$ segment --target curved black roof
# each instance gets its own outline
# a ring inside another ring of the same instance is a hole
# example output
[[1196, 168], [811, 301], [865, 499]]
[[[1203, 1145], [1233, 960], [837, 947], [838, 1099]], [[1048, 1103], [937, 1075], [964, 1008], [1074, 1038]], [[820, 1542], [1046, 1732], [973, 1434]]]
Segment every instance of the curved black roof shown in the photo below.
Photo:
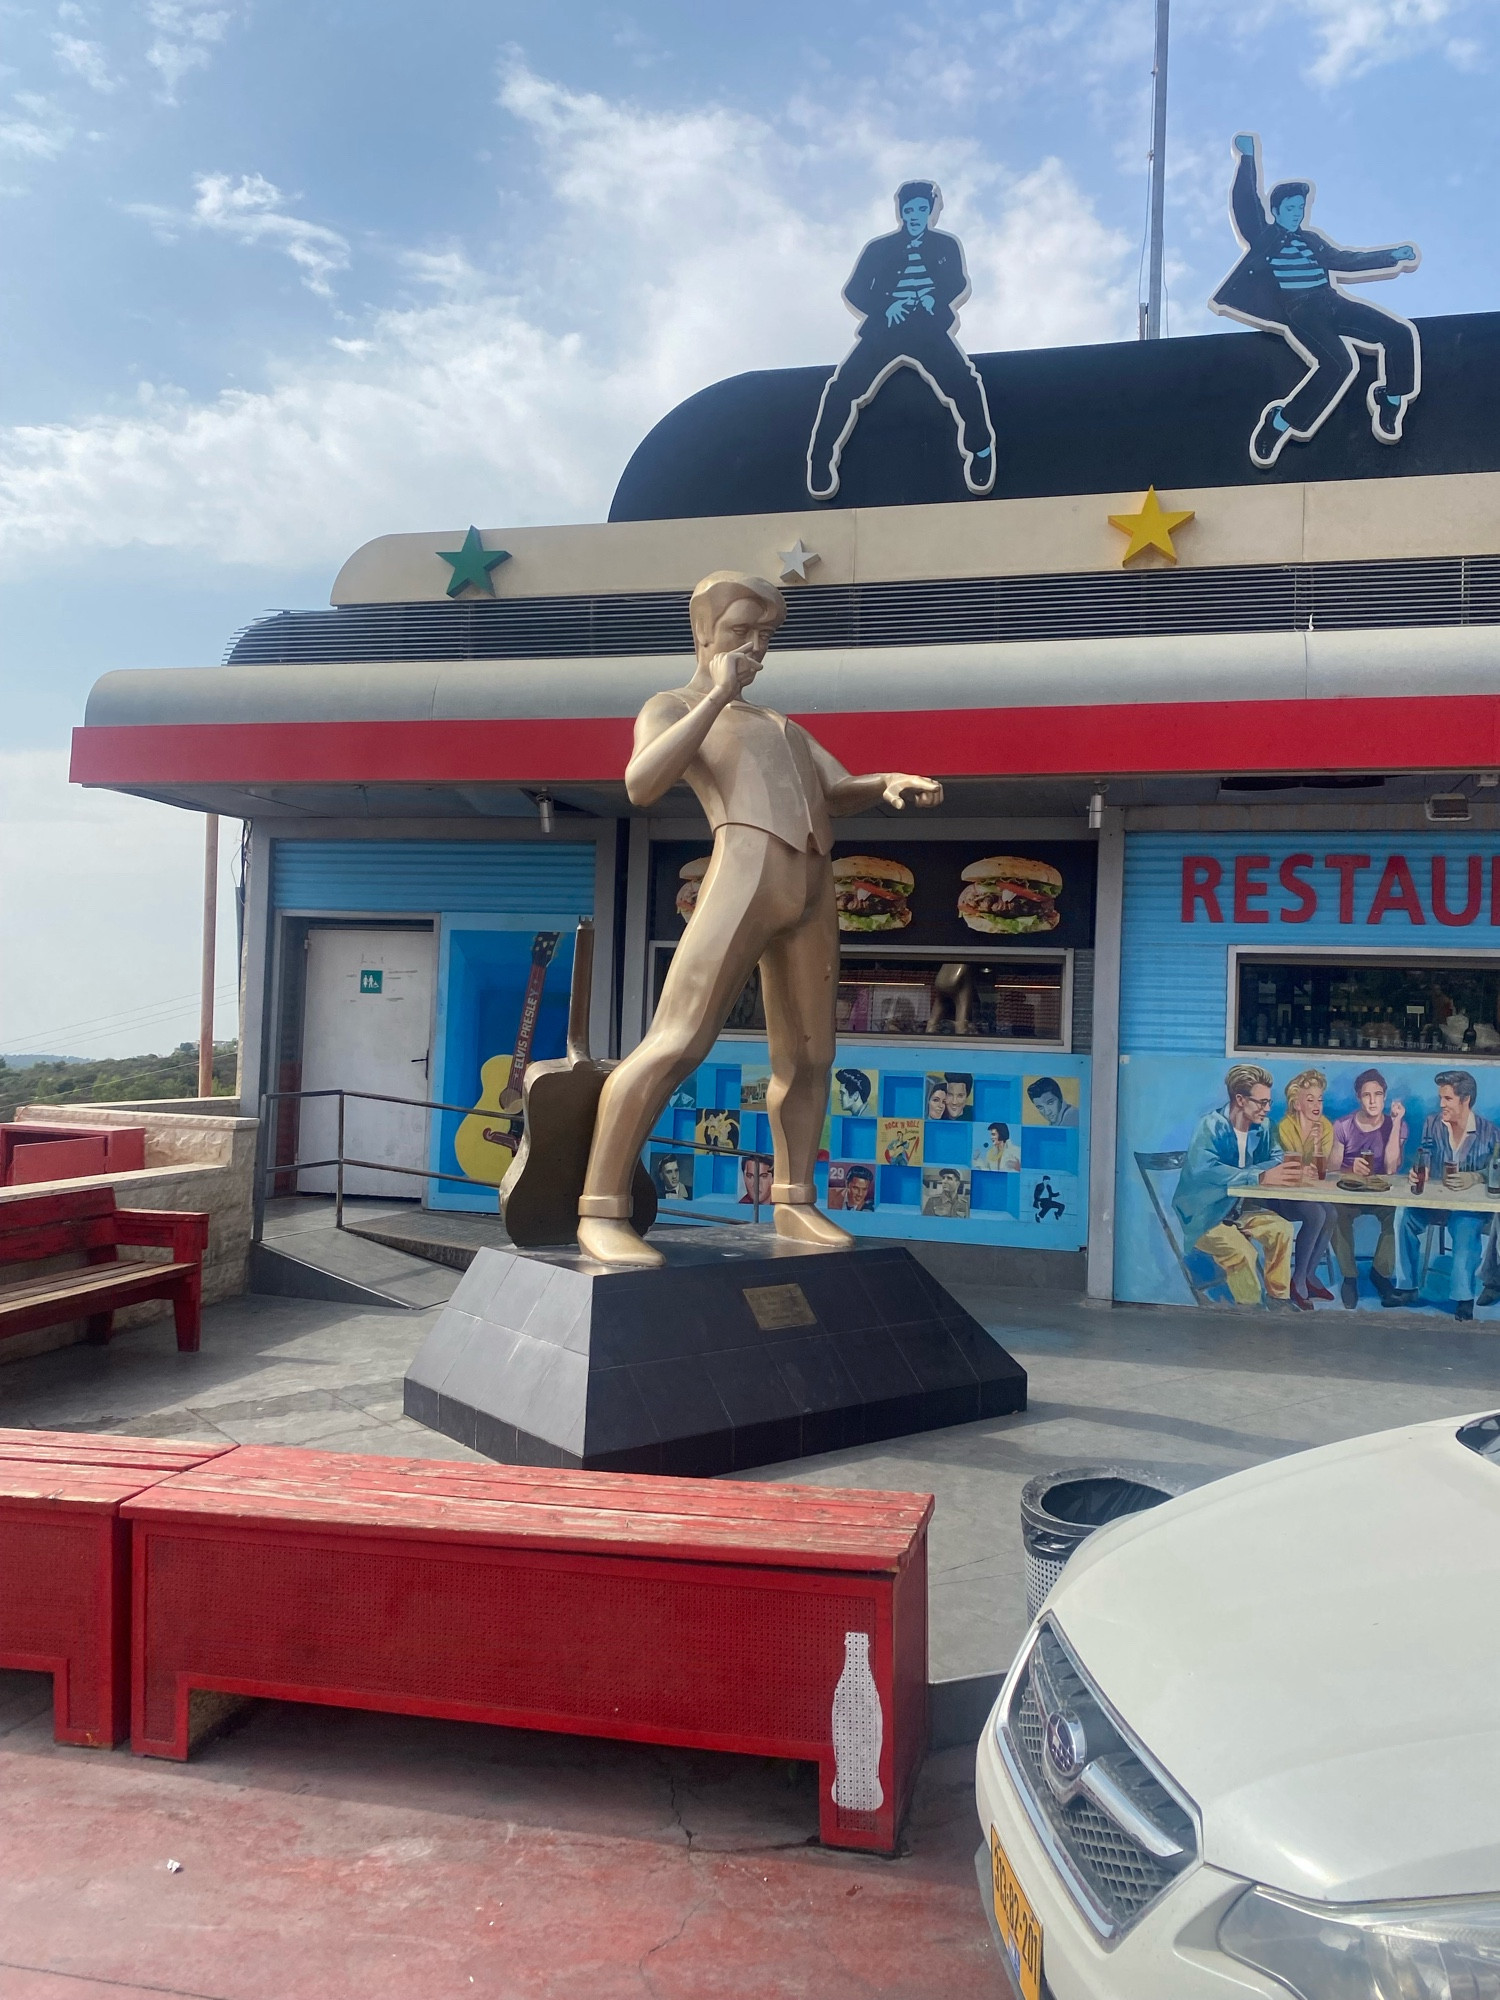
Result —
[[[1291, 391], [1304, 369], [1278, 335], [1244, 330], [1179, 339], [1016, 351], [972, 357], [984, 380], [998, 443], [999, 471], [991, 499], [1222, 486], [1500, 470], [1500, 312], [1422, 319], [1422, 392], [1408, 412], [1402, 442], [1388, 447], [1373, 440], [1365, 399], [1374, 364], [1365, 356], [1359, 380], [1312, 441], [1287, 447], [1270, 471], [1256, 471], [1248, 457], [1247, 439], [1266, 403]], [[813, 506], [804, 483], [807, 444], [829, 366], [743, 373], [689, 397], [653, 427], [624, 469], [609, 513], [613, 521], [804, 511]], [[836, 508], [968, 500], [949, 414], [910, 368], [901, 370], [866, 409], [843, 454]]]

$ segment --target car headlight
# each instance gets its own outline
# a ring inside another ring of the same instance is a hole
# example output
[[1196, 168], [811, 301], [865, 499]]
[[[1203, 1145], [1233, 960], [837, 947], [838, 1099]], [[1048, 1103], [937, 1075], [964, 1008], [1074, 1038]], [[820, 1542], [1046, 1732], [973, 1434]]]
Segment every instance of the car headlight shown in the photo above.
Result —
[[1486, 1897], [1355, 1906], [1311, 1903], [1256, 1886], [1241, 1896], [1223, 1917], [1218, 1940], [1225, 1953], [1272, 1976], [1302, 2000], [1500, 2000], [1500, 1898]]

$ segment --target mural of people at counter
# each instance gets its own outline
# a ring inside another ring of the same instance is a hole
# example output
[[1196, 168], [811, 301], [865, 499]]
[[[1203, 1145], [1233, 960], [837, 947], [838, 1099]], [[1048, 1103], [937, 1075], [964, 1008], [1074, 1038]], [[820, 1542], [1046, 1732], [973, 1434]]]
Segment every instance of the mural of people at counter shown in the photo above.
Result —
[[[1130, 1169], [1149, 1200], [1149, 1212], [1127, 1201], [1117, 1277], [1121, 1297], [1167, 1301], [1160, 1274], [1169, 1263], [1181, 1281], [1174, 1294], [1207, 1305], [1263, 1306], [1275, 1310], [1425, 1308], [1468, 1320], [1500, 1299], [1500, 1072], [1404, 1063], [1397, 1059], [1371, 1064], [1298, 1065], [1241, 1060], [1229, 1064], [1210, 1104], [1185, 1121], [1181, 1103], [1160, 1106], [1159, 1136], [1174, 1143], [1152, 1151], [1139, 1146], [1141, 1098], [1134, 1078], [1129, 1092]], [[1201, 1058], [1174, 1064], [1179, 1083], [1209, 1067]]]

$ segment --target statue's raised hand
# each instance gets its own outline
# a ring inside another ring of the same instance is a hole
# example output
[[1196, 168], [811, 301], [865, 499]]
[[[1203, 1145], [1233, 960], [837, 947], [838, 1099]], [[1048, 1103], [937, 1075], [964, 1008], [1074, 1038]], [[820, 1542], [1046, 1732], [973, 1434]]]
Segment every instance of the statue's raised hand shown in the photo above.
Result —
[[905, 793], [911, 793], [914, 803], [922, 806], [934, 806], [942, 803], [943, 789], [942, 784], [929, 778], [907, 774], [886, 773], [882, 797], [884, 802], [899, 810], [905, 807]]
[[714, 694], [724, 701], [732, 700], [739, 696], [760, 670], [761, 663], [747, 652], [737, 651], [715, 655], [710, 663], [709, 672]]

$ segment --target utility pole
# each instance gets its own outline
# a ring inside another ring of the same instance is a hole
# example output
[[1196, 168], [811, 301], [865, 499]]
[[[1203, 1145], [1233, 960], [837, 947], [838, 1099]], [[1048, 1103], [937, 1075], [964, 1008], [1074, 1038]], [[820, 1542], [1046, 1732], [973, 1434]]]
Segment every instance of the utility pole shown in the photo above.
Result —
[[203, 1098], [214, 1095], [213, 1069], [215, 996], [215, 963], [219, 834], [218, 814], [206, 814], [205, 821], [202, 952], [198, 1081], [198, 1097]]
[[1162, 338], [1164, 215], [1168, 57], [1170, 0], [1155, 0], [1155, 44], [1153, 70], [1153, 117], [1150, 174], [1148, 292], [1141, 316], [1141, 338], [1152, 340]]

